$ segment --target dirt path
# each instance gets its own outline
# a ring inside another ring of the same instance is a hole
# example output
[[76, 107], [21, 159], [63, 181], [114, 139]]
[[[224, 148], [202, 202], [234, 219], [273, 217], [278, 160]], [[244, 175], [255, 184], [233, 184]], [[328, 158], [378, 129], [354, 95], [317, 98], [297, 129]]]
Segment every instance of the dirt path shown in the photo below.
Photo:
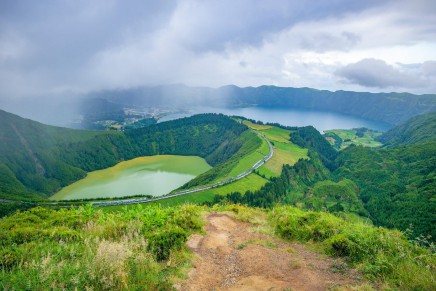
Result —
[[252, 225], [240, 222], [227, 215], [212, 214], [207, 217], [206, 235], [193, 235], [187, 243], [188, 247], [197, 255], [187, 281], [180, 283], [175, 286], [177, 290], [325, 290], [345, 287], [345, 289], [354, 285], [359, 285], [358, 278], [358, 273], [345, 267], [341, 262], [320, 255], [305, 249], [304, 245], [293, 243], [287, 243], [263, 234], [253, 232]]

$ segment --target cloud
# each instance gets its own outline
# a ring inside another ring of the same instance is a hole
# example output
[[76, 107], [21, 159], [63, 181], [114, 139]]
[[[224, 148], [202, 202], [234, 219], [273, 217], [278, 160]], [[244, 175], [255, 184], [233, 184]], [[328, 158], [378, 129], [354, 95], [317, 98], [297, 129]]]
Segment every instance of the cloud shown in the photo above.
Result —
[[[306, 86], [322, 89], [347, 89], [362, 90], [403, 89], [401, 80], [416, 80], [409, 88], [414, 92], [435, 92], [433, 86], [421, 80], [433, 80], [431, 63], [424, 65], [426, 61], [436, 60], [436, 9], [434, 1], [418, 0], [414, 1], [372, 0], [368, 1], [328, 0], [313, 1], [309, 4], [294, 0], [259, 1], [255, 0], [229, 1], [172, 0], [158, 1], [149, 0], [43, 1], [20, 0], [0, 2], [0, 99], [24, 97], [54, 96], [60, 98], [73, 92], [79, 93], [94, 90], [175, 83], [184, 83], [188, 85], [219, 86], [230, 84], [253, 86], [268, 84], [299, 87]], [[377, 69], [387, 74], [379, 81], [375, 80], [365, 63], [351, 66], [365, 59], [377, 59], [383, 62]], [[421, 69], [406, 68], [399, 64], [423, 64]], [[339, 72], [345, 68], [349, 69], [343, 77]]]
[[400, 88], [409, 89], [423, 87], [432, 84], [436, 81], [436, 61], [429, 61], [417, 64], [398, 64], [396, 67], [388, 64], [382, 60], [374, 59], [364, 59], [356, 63], [349, 64], [339, 69], [335, 72], [337, 76], [342, 77], [347, 82], [360, 85], [365, 87], [388, 88]]

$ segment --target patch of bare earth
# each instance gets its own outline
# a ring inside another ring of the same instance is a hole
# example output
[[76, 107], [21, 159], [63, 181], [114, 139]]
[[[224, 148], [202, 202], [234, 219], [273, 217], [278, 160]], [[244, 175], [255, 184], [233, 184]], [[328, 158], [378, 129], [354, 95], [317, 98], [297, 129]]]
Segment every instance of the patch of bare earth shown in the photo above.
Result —
[[304, 245], [295, 243], [287, 243], [264, 234], [255, 233], [251, 224], [240, 222], [224, 214], [212, 214], [207, 217], [206, 235], [193, 235], [187, 243], [188, 248], [197, 255], [187, 281], [174, 285], [179, 290], [313, 290], [350, 289], [354, 286], [359, 285], [359, 274], [354, 270], [348, 268], [341, 262], [307, 250]]

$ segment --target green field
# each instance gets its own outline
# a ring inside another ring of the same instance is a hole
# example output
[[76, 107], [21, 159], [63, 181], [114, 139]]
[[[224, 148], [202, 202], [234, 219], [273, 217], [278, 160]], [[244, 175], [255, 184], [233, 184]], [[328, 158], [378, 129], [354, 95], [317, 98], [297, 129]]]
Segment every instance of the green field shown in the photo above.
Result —
[[267, 143], [264, 139], [260, 139], [262, 140], [260, 147], [256, 149], [257, 150], [245, 156], [240, 160], [239, 159], [238, 163], [226, 177], [234, 177], [248, 170], [257, 162], [266, 156], [269, 152], [269, 148]]
[[[369, 147], [379, 147], [384, 145], [374, 139], [383, 133], [369, 130], [365, 131], [362, 137], [357, 136], [357, 131], [354, 129], [344, 130], [346, 129], [337, 129], [335, 130], [326, 130], [325, 133], [326, 140], [338, 149], [343, 149], [347, 147], [352, 144], [364, 146]], [[338, 140], [335, 135], [340, 138], [339, 145]]]
[[118, 197], [137, 195], [152, 195], [157, 196], [166, 194], [179, 187], [195, 177], [211, 168], [203, 158], [191, 156], [181, 156], [159, 155], [153, 156], [136, 158], [128, 161], [122, 162], [112, 167], [102, 170], [91, 172], [85, 178], [62, 189], [50, 198], [52, 200], [63, 200]]
[[253, 123], [247, 120], [243, 120], [242, 123], [253, 129], [258, 130], [263, 130], [272, 128], [272, 126], [268, 125], [262, 125]]
[[302, 148], [297, 145], [293, 144], [290, 140], [290, 135], [291, 131], [286, 129], [270, 126], [260, 125], [252, 123], [248, 121], [243, 121], [246, 125], [253, 129], [257, 129], [273, 144], [274, 150], [274, 154], [272, 158], [263, 166], [259, 168], [258, 172], [268, 178], [280, 175], [283, 165], [286, 164], [292, 165], [296, 163], [299, 159], [303, 158], [307, 158], [307, 149]]

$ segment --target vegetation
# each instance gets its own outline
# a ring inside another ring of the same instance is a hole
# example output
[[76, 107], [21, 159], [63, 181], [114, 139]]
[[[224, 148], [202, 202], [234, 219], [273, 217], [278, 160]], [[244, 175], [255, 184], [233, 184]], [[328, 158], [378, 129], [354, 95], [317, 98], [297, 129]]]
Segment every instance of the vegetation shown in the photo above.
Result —
[[288, 166], [284, 166], [282, 173], [280, 177], [272, 177], [269, 182], [256, 191], [245, 191], [244, 195], [239, 192], [233, 192], [226, 195], [222, 195], [216, 194], [212, 202], [205, 202], [206, 205], [211, 205], [220, 203], [224, 202], [237, 203], [245, 204], [252, 207], [264, 207], [262, 208], [272, 207], [276, 203], [282, 201], [286, 197], [290, 184], [289, 175], [289, 171], [292, 169]]
[[157, 120], [154, 118], [143, 118], [133, 123], [125, 125], [124, 128], [124, 129], [128, 130], [132, 129], [136, 129], [148, 126], [157, 123]]
[[39, 290], [56, 289], [133, 290], [137, 289], [158, 290], [171, 289], [173, 284], [185, 276], [192, 258], [184, 244], [190, 234], [201, 231], [203, 224], [202, 215], [203, 211], [230, 211], [237, 218], [244, 221], [253, 221], [262, 225], [264, 230], [288, 240], [309, 241], [320, 250], [329, 255], [345, 258], [345, 264], [358, 268], [370, 279], [387, 288], [397, 289], [430, 290], [434, 287], [436, 261], [433, 246], [424, 249], [419, 241], [410, 241], [400, 232], [349, 221], [326, 213], [306, 211], [287, 206], [278, 206], [266, 211], [231, 204], [210, 209], [190, 205], [162, 208], [155, 205], [126, 207], [120, 211], [106, 212], [88, 205], [73, 209], [52, 210], [39, 207], [0, 219], [0, 281], [4, 290], [35, 289]]
[[307, 158], [307, 149], [301, 147], [291, 142], [290, 137], [291, 130], [289, 128], [278, 125], [268, 125], [258, 124], [245, 119], [243, 121], [247, 126], [260, 132], [273, 144], [274, 150], [274, 155], [267, 163], [258, 170], [259, 174], [267, 178], [280, 176], [283, 165], [287, 164], [292, 165], [296, 163], [300, 159]]
[[[433, 226], [436, 219], [436, 142], [434, 135], [436, 120], [433, 113], [415, 118], [379, 137], [388, 145], [377, 149], [353, 145], [339, 151], [330, 146], [323, 136], [312, 127], [293, 128], [244, 120], [245, 125], [221, 115], [202, 115], [125, 132], [82, 132], [49, 127], [4, 114], [6, 134], [0, 133], [0, 138], [7, 143], [0, 153], [0, 198], [21, 197], [32, 199], [42, 197], [56, 187], [76, 178], [89, 170], [114, 164], [118, 161], [137, 156], [176, 153], [186, 155], [200, 155], [215, 167], [187, 184], [186, 188], [209, 183], [243, 170], [269, 151], [263, 141], [244, 125], [256, 128], [270, 139], [278, 153], [274, 164], [266, 165], [242, 180], [224, 187], [179, 197], [145, 206], [113, 207], [99, 210], [90, 206], [56, 211], [39, 207], [11, 215], [15, 209], [25, 210], [34, 205], [24, 203], [2, 204], [0, 211], [9, 216], [0, 220], [0, 281], [5, 289], [30, 289], [35, 286], [42, 289], [140, 289], [168, 289], [189, 263], [190, 258], [183, 245], [189, 234], [201, 231], [201, 211], [208, 211], [206, 207], [185, 205], [174, 207], [170, 205], [188, 202], [202, 203], [216, 210], [233, 210], [239, 218], [253, 216], [260, 219], [269, 213], [269, 226], [276, 234], [285, 239], [309, 242], [327, 254], [344, 258], [348, 264], [358, 268], [370, 278], [392, 289], [433, 290], [435, 285], [435, 230]], [[367, 131], [358, 129], [353, 134], [364, 138]], [[291, 161], [289, 153], [300, 155], [298, 162]], [[386, 230], [382, 226], [402, 230]], [[277, 204], [286, 204], [300, 207], [281, 206]], [[247, 208], [233, 203], [251, 206]], [[15, 145], [16, 154], [10, 144]]]
[[[212, 169], [204, 174], [200, 175], [184, 185], [182, 188], [191, 188], [197, 185], [203, 185], [212, 184], [216, 182], [225, 180], [236, 176], [250, 169], [255, 163], [268, 154], [269, 149], [265, 141], [260, 138], [254, 132], [248, 131], [244, 131], [238, 139], [239, 140], [232, 142], [236, 145], [240, 146], [239, 150], [234, 153], [228, 160], [216, 166]], [[227, 149], [227, 144], [224, 144], [222, 151], [231, 151], [231, 149]]]
[[278, 235], [289, 240], [295, 240], [304, 242], [311, 241], [329, 255], [343, 257], [352, 265], [364, 272], [369, 279], [377, 279], [385, 284], [386, 289], [397, 288], [408, 290], [432, 290], [435, 285], [435, 271], [436, 265], [435, 250], [433, 244], [427, 249], [421, 247], [419, 241], [409, 241], [405, 235], [398, 231], [375, 227], [361, 223], [354, 223], [327, 213], [310, 211], [306, 212], [296, 208], [285, 206], [274, 208], [270, 213], [271, 223]]
[[436, 142], [425, 142], [414, 145], [382, 150], [373, 150], [368, 148], [352, 146], [344, 150], [335, 161], [336, 165], [333, 175], [353, 180], [359, 186], [361, 198], [373, 221], [377, 225], [404, 230], [412, 227], [414, 236], [425, 235], [431, 235], [433, 241], [436, 237], [436, 231], [433, 226], [436, 218], [436, 191], [435, 169], [436, 159]]
[[[4, 126], [0, 134], [0, 141], [2, 145], [0, 149], [0, 198], [16, 200], [29, 199], [43, 199], [67, 185], [84, 177], [87, 172], [106, 168], [114, 165], [121, 161], [143, 156], [170, 154], [198, 156], [203, 157], [211, 166], [218, 166], [213, 170], [226, 175], [232, 168], [232, 164], [222, 165], [236, 154], [240, 157], [254, 148], [261, 141], [257, 136], [242, 135], [248, 128], [222, 115], [206, 114], [196, 116], [149, 126], [144, 128], [124, 132], [104, 131], [82, 131], [48, 126], [4, 112], [0, 110], [0, 120]], [[251, 145], [244, 145], [248, 140]]]
[[[409, 231], [413, 237], [423, 236], [430, 241], [435, 241], [436, 235], [433, 225], [436, 218], [435, 173], [434, 169], [436, 153], [436, 145], [433, 141], [421, 142], [417, 144], [376, 150], [365, 147], [352, 145], [338, 154], [313, 127], [304, 127], [291, 131], [291, 141], [309, 149], [308, 155], [310, 159], [301, 159], [292, 167], [285, 166], [281, 176], [275, 180], [271, 179], [263, 188], [248, 195], [243, 191], [231, 194], [226, 197], [218, 196], [214, 197], [213, 204], [227, 201], [261, 207], [270, 207], [276, 203], [291, 204], [302, 208], [369, 217], [375, 225]], [[286, 188], [285, 194], [279, 190], [275, 190], [274, 194], [269, 193], [268, 189], [280, 188], [284, 184]]]
[[376, 140], [382, 133], [380, 132], [365, 128], [356, 128], [358, 129], [345, 130], [341, 129], [333, 130], [326, 130], [324, 135], [327, 141], [336, 149], [341, 150], [351, 145], [359, 145], [367, 147], [380, 147], [384, 144]]
[[64, 209], [57, 211], [38, 207], [0, 220], [0, 280], [3, 290], [19, 290], [32, 289], [43, 290], [56, 289], [133, 290], [145, 289], [150, 290], [171, 289], [173, 279], [181, 276], [180, 270], [189, 266], [190, 256], [184, 248], [184, 243], [190, 233], [200, 231], [202, 225], [199, 208], [188, 206], [162, 209], [156, 206], [143, 207], [139, 205], [133, 209], [112, 213], [106, 213], [89, 206], [68, 210]]
[[413, 144], [420, 142], [431, 141], [436, 141], [436, 111], [434, 111], [429, 113], [417, 116], [412, 118], [407, 122], [400, 125], [386, 132], [378, 138], [378, 140], [388, 146], [408, 145]]

